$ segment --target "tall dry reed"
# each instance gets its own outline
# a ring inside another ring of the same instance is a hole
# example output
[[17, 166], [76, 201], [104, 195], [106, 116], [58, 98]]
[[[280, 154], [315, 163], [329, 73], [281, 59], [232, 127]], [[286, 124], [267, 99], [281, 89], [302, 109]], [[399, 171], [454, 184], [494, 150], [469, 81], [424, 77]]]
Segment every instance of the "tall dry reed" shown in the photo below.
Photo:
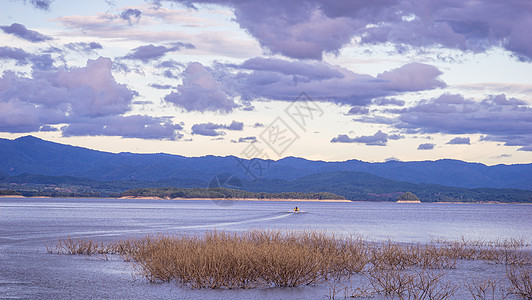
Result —
[[[484, 260], [507, 265], [508, 279], [512, 285], [511, 293], [525, 297], [530, 297], [532, 290], [530, 283], [532, 258], [523, 240], [505, 240], [492, 242], [468, 240], [452, 241], [433, 241], [427, 244], [411, 243], [400, 243], [389, 240], [384, 242], [367, 242], [358, 237], [345, 238], [314, 231], [295, 231], [255, 230], [242, 233], [232, 233], [216, 231], [208, 232], [201, 236], [173, 235], [152, 235], [106, 243], [89, 240], [68, 238], [46, 246], [49, 253], [82, 254], [118, 254], [133, 264], [140, 275], [153, 282], [175, 282], [194, 288], [241, 288], [246, 289], [261, 286], [292, 287], [327, 282], [334, 297], [341, 289], [348, 293], [349, 288], [343, 284], [355, 274], [365, 274], [371, 288], [352, 288], [352, 295], [362, 295], [379, 294], [387, 296], [410, 299], [444, 299], [454, 294], [458, 287], [444, 280], [445, 273], [455, 268], [458, 260]], [[472, 295], [482, 295], [489, 287], [479, 281], [468, 287]]]

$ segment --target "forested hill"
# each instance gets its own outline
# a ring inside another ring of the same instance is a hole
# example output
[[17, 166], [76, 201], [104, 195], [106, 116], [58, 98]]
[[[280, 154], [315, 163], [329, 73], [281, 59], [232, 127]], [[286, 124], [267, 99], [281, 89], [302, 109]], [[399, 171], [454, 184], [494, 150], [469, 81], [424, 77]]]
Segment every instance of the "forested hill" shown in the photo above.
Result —
[[155, 197], [169, 199], [177, 198], [216, 199], [233, 199], [237, 198], [244, 199], [297, 199], [320, 200], [345, 200], [345, 198], [328, 192], [309, 193], [297, 192], [286, 192], [272, 193], [260, 192], [258, 193], [235, 189], [231, 189], [220, 187], [214, 187], [212, 188], [154, 188], [136, 189], [128, 190], [120, 194], [121, 197]]
[[[318, 199], [329, 198], [333, 194], [353, 201], [395, 201], [403, 192], [411, 192], [417, 195], [422, 202], [492, 202], [515, 203], [532, 203], [532, 191], [513, 189], [492, 189], [488, 188], [470, 189], [430, 184], [419, 184], [390, 180], [367, 173], [355, 172], [330, 172], [304, 176], [293, 180], [276, 179], [242, 180], [239, 193], [316, 193]], [[188, 197], [211, 198], [213, 195], [205, 195], [212, 183], [199, 180], [181, 179], [169, 179], [161, 181], [139, 181], [135, 180], [106, 182], [83, 178], [64, 176], [50, 176], [26, 174], [15, 176], [0, 175], [0, 193], [8, 194], [21, 194], [25, 196], [78, 197], [118, 197], [126, 195], [138, 197], [155, 196], [163, 198]], [[163, 188], [157, 190], [158, 195], [149, 195], [145, 193], [153, 191], [146, 188]], [[183, 190], [178, 189], [186, 189], [187, 193], [179, 195]], [[203, 191], [203, 194], [193, 194], [197, 191]], [[281, 197], [293, 198], [287, 194]], [[242, 196], [238, 196], [254, 198], [257, 196]], [[220, 198], [228, 197], [228, 195], [221, 195]]]

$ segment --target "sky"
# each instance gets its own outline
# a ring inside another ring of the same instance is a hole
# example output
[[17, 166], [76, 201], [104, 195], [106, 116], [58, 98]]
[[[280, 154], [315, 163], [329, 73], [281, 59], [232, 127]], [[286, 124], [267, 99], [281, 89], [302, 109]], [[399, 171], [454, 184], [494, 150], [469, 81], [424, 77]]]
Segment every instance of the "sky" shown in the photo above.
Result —
[[188, 156], [214, 155], [277, 159], [292, 156], [315, 160], [338, 161], [353, 159], [373, 162], [453, 159], [490, 164], [532, 163], [532, 2], [528, 0], [389, 0], [367, 1], [319, 0], [300, 1], [224, 0], [135, 0], [131, 1], [1, 0], [0, 25], [0, 138], [14, 139], [21, 136], [32, 135], [51, 141], [110, 152], [167, 153]]

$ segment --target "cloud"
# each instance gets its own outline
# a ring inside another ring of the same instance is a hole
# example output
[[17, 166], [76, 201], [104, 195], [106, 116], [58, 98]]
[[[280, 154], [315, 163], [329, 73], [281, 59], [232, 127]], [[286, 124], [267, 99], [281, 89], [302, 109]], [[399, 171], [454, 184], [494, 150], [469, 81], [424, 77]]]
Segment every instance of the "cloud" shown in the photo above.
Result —
[[397, 127], [428, 133], [440, 132], [444, 133], [457, 134], [479, 133], [497, 135], [532, 134], [532, 107], [528, 106], [524, 101], [513, 98], [508, 98], [504, 95], [492, 95], [481, 101], [466, 99], [461, 95], [455, 94], [445, 94], [435, 98], [420, 101], [414, 106], [408, 108], [392, 111], [399, 114]]
[[186, 66], [181, 63], [177, 62], [173, 60], [167, 60], [163, 61], [158, 64], [157, 65], [158, 68], [165, 68], [176, 69], [180, 69], [185, 67]]
[[149, 86], [156, 89], [171, 89], [174, 87], [171, 85], [164, 85], [153, 83], [154, 84], [150, 84]]
[[353, 106], [348, 112], [347, 114], [350, 115], [362, 115], [367, 114], [369, 113], [369, 109], [365, 107], [361, 106]]
[[245, 61], [237, 68], [259, 71], [272, 71], [287, 75], [299, 75], [316, 79], [343, 78], [344, 76], [339, 70], [334, 68], [327, 64], [316, 62], [307, 62], [303, 63], [296, 61], [289, 61], [280, 59], [256, 57]]
[[120, 115], [129, 111], [132, 99], [137, 93], [126, 86], [116, 82], [112, 74], [112, 61], [108, 58], [101, 57], [96, 60], [88, 60], [86, 67], [45, 71], [34, 70], [32, 78], [19, 76], [12, 72], [5, 72], [0, 79], [0, 131], [7, 132], [24, 132], [37, 131], [41, 126], [68, 123], [75, 123], [82, 120]]
[[460, 137], [456, 137], [445, 143], [448, 144], [456, 144], [454, 145], [461, 144], [465, 144], [470, 145], [470, 139], [469, 137], [465, 138]]
[[[444, 94], [435, 98], [421, 100], [411, 107], [399, 109], [388, 109], [383, 112], [392, 113], [397, 117], [386, 117], [378, 116], [368, 119], [357, 119], [357, 121], [387, 124], [399, 129], [415, 133], [471, 134], [484, 134], [480, 141], [498, 141], [503, 142], [508, 146], [522, 146], [521, 150], [529, 149], [526, 147], [532, 145], [532, 107], [524, 101], [514, 98], [508, 98], [505, 94], [491, 95], [482, 100], [467, 99], [458, 94]], [[452, 143], [468, 141], [460, 139]]]
[[140, 21], [142, 12], [138, 9], [132, 9], [131, 8], [124, 10], [120, 15], [120, 17], [124, 20], [128, 21], [129, 24], [137, 23]]
[[377, 98], [372, 100], [372, 104], [378, 105], [379, 106], [394, 105], [399, 106], [403, 106], [405, 105], [405, 101], [396, 99], [394, 98]]
[[338, 136], [333, 138], [330, 142], [333, 143], [355, 143], [357, 142], [355, 138], [351, 138], [347, 135], [343, 134], [339, 134]]
[[415, 47], [419, 48], [434, 47], [457, 49], [465, 51], [483, 52], [491, 48], [502, 47], [524, 60], [532, 60], [532, 40], [528, 38], [527, 29], [532, 27], [532, 12], [529, 1], [520, 0], [498, 1], [494, 0], [482, 1], [466, 1], [444, 0], [435, 2], [431, 0], [334, 1], [326, 0], [293, 1], [231, 0], [219, 1], [215, 0], [173, 0], [188, 5], [195, 3], [209, 3], [231, 7], [234, 12], [236, 22], [259, 41], [261, 45], [274, 53], [279, 53], [292, 58], [321, 59], [324, 52], [336, 53], [354, 38], [358, 39], [358, 44], [380, 44], [389, 43], [401, 48]]
[[435, 67], [430, 65], [419, 63], [411, 63], [389, 71], [387, 71], [377, 75], [377, 79], [384, 80], [388, 83], [387, 87], [388, 89], [404, 91], [417, 91], [437, 88], [441, 88], [447, 86], [437, 77], [443, 73]]
[[530, 144], [519, 148], [518, 151], [532, 151], [532, 144]]
[[224, 127], [225, 129], [232, 130], [243, 130], [244, 125], [243, 122], [233, 121], [232, 122], [230, 125]]
[[44, 132], [51, 132], [58, 131], [60, 130], [55, 127], [53, 127], [49, 125], [44, 125], [40, 127], [39, 131]]
[[36, 31], [27, 29], [23, 24], [14, 23], [9, 26], [0, 26], [0, 29], [6, 33], [14, 35], [20, 38], [34, 43], [41, 42], [49, 40], [52, 40], [52, 37], [42, 34]]
[[434, 149], [435, 145], [436, 144], [430, 143], [423, 143], [418, 146], [417, 150], [430, 150]]
[[183, 84], [178, 86], [176, 91], [174, 91], [165, 97], [164, 100], [182, 108], [188, 111], [210, 111], [229, 112], [238, 106], [221, 88], [220, 84], [206, 68], [201, 63], [195, 62], [191, 62], [187, 67], [183, 73]]
[[[118, 136], [131, 138], [176, 140], [181, 137], [181, 125], [173, 123], [170, 118], [155, 117], [142, 115], [123, 115], [131, 110], [132, 98], [138, 94], [124, 85], [117, 83], [112, 75], [112, 61], [108, 58], [101, 57], [96, 60], [88, 60], [86, 67], [46, 71], [34, 70], [32, 78], [18, 76], [13, 72], [5, 72], [0, 79], [0, 132], [58, 131], [54, 125], [67, 124], [60, 128], [63, 136]], [[226, 126], [232, 129], [239, 127], [239, 122]]]
[[259, 128], [264, 127], [264, 124], [259, 122], [256, 122], [253, 126], [253, 128]]
[[2, 47], [0, 47], [0, 59], [12, 59], [17, 61], [17, 64], [27, 64], [29, 59], [32, 55], [19, 48], [14, 48], [6, 46]]
[[17, 1], [22, 2], [25, 4], [29, 2], [31, 5], [38, 9], [47, 10], [49, 10], [52, 2], [54, 1], [52, 0], [19, 0]]
[[33, 69], [38, 70], [49, 70], [53, 68], [54, 61], [50, 54], [35, 55], [27, 52], [20, 48], [14, 48], [6, 46], [0, 48], [0, 59], [10, 59], [15, 60], [17, 65], [26, 65], [32, 62]]
[[352, 138], [344, 134], [341, 134], [334, 138], [329, 142], [334, 143], [362, 143], [368, 145], [382, 146], [386, 146], [389, 139], [394, 140], [404, 138], [404, 136], [395, 134], [388, 134], [384, 133], [380, 130], [373, 135], [369, 136], [363, 136]]
[[127, 138], [156, 139], [174, 140], [183, 137], [179, 132], [182, 128], [179, 124], [174, 124], [167, 118], [161, 118], [143, 115], [132, 115], [130, 116], [110, 116], [79, 120], [61, 128], [63, 136], [119, 136]]
[[[245, 35], [235, 33], [233, 29], [226, 26], [221, 26], [220, 19], [227, 19], [227, 12], [221, 9], [212, 9], [207, 15], [200, 11], [184, 9], [170, 8], [149, 4], [128, 8], [141, 10], [140, 26], [132, 26], [118, 14], [106, 13], [99, 13], [91, 15], [71, 15], [58, 17], [52, 20], [60, 23], [63, 27], [80, 32], [84, 37], [95, 37], [99, 40], [119, 40], [138, 41], [148, 44], [170, 43], [176, 41], [186, 41], [194, 45], [202, 54], [211, 53], [243, 59], [262, 54], [259, 44]], [[213, 18], [213, 13], [218, 15]], [[190, 27], [195, 29], [190, 31]]]
[[50, 54], [45, 54], [41, 55], [31, 55], [29, 60], [31, 61], [33, 65], [33, 69], [45, 71], [54, 69], [54, 60]]
[[65, 45], [65, 47], [76, 52], [82, 53], [86, 53], [88, 54], [93, 52], [98, 49], [103, 49], [102, 45], [100, 43], [94, 42], [87, 43], [85, 42], [78, 42], [74, 43], [69, 43]]
[[183, 48], [191, 49], [195, 48], [193, 44], [178, 42], [174, 42], [171, 47], [160, 46], [156, 46], [152, 44], [141, 46], [133, 49], [128, 55], [124, 56], [125, 59], [140, 60], [145, 63], [151, 60], [159, 59], [169, 52], [173, 52], [178, 51]]
[[243, 122], [233, 121], [228, 125], [218, 124], [210, 123], [212, 122], [206, 123], [195, 124], [191, 127], [193, 136], [194, 135], [213, 136], [218, 136], [225, 135], [223, 129], [230, 130], [239, 131], [243, 130]]
[[254, 136], [250, 136], [248, 137], [242, 137], [237, 140], [231, 140], [232, 143], [252, 143], [257, 142], [257, 138]]
[[444, 82], [439, 79], [440, 71], [435, 67], [427, 64], [413, 63], [372, 76], [365, 74], [358, 74], [344, 68], [323, 62], [315, 62], [297, 61], [291, 62], [278, 59], [259, 59], [255, 58], [246, 61], [240, 65], [215, 65], [213, 72], [227, 94], [238, 96], [244, 101], [250, 101], [263, 98], [276, 100], [293, 101], [304, 91], [316, 100], [359, 106], [369, 105], [372, 99], [414, 91], [430, 90], [447, 86]]

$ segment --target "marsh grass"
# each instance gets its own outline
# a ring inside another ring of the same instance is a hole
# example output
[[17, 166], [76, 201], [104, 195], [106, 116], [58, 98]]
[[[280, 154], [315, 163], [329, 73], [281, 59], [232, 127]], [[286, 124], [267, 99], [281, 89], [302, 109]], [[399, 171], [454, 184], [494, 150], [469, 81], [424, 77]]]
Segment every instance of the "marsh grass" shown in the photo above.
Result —
[[[504, 240], [492, 242], [467, 240], [453, 241], [432, 241], [427, 244], [394, 242], [390, 240], [382, 242], [370, 242], [357, 237], [344, 238], [315, 231], [271, 231], [255, 230], [242, 233], [232, 233], [216, 231], [207, 232], [201, 236], [173, 235], [153, 235], [105, 243], [89, 240], [68, 238], [46, 246], [49, 253], [97, 255], [118, 254], [125, 260], [133, 264], [138, 274], [152, 282], [173, 282], [194, 288], [247, 289], [266, 286], [275, 287], [294, 287], [313, 284], [328, 283], [329, 297], [334, 299], [342, 290], [346, 297], [366, 297], [377, 294], [402, 299], [445, 299], [451, 297], [461, 285], [446, 280], [446, 274], [455, 268], [458, 260], [479, 260], [506, 265], [508, 281], [512, 284], [505, 294], [500, 282], [479, 280], [469, 282], [466, 287], [474, 299], [494, 299], [489, 297], [496, 289], [500, 289], [500, 295], [515, 294], [527, 300], [532, 293], [530, 281], [532, 276], [530, 252], [525, 248], [529, 246], [522, 240]], [[349, 286], [349, 279], [357, 274], [367, 279], [368, 284], [362, 287]]]

